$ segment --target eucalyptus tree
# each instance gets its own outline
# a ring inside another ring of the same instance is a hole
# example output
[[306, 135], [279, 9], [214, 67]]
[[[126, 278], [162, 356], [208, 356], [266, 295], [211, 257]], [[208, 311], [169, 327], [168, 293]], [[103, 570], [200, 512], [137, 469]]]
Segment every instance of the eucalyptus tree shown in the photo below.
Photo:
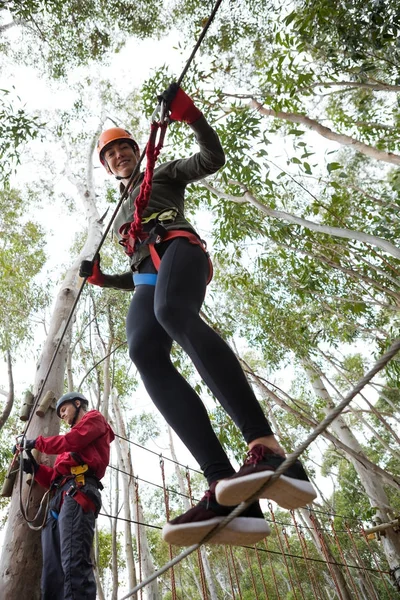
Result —
[[[33, 390], [34, 396], [51, 390], [57, 398], [63, 393], [66, 360], [71, 334], [71, 323], [66, 327], [77, 293], [77, 271], [82, 258], [94, 252], [100, 240], [103, 223], [97, 208], [93, 182], [92, 155], [97, 135], [93, 132], [92, 138], [86, 148], [86, 162], [85, 179], [76, 179], [78, 197], [87, 213], [88, 223], [88, 236], [81, 252], [68, 267], [60, 286], [37, 367]], [[8, 597], [23, 596], [27, 584], [31, 590], [31, 598], [39, 598], [40, 572], [41, 571], [39, 532], [28, 529], [19, 509], [19, 488], [15, 487], [9, 511], [1, 561], [1, 595]], [[44, 417], [33, 416], [27, 433], [31, 439], [43, 433], [54, 436], [59, 430], [59, 422], [54, 409], [50, 408]], [[29, 511], [37, 511], [43, 492], [36, 485], [29, 498]], [[20, 578], [21, 569], [26, 570], [26, 578]]]

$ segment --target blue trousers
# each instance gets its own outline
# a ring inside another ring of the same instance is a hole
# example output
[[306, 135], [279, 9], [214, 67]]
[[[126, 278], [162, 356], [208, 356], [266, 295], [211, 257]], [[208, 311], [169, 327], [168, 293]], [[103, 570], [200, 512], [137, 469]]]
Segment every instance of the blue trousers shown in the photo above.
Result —
[[[95, 526], [95, 514], [91, 511], [85, 513], [80, 505], [71, 496], [65, 496], [61, 506], [63, 492], [67, 491], [72, 484], [68, 482], [58, 489], [50, 503], [46, 524], [42, 531], [42, 541], [43, 565], [41, 583], [42, 600], [96, 600], [96, 585], [90, 555], [93, 541]], [[101, 505], [101, 497], [96, 487], [88, 484], [81, 488], [83, 492], [89, 492], [91, 498], [99, 509]]]

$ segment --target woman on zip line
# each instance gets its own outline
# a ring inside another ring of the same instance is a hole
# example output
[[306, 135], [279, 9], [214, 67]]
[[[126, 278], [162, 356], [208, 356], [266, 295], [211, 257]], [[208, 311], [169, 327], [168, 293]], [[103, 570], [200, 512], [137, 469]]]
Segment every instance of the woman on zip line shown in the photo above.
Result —
[[[184, 210], [186, 186], [218, 171], [225, 163], [224, 152], [217, 134], [187, 94], [173, 83], [162, 96], [170, 100], [170, 120], [187, 123], [194, 133], [200, 150], [190, 157], [167, 162], [155, 168], [149, 202], [143, 213], [142, 224], [147, 239], [132, 239], [131, 224], [134, 219], [135, 201], [145, 174], [139, 173], [114, 222], [114, 230], [121, 244], [134, 250], [130, 258], [130, 271], [121, 275], [109, 275], [102, 272], [99, 259], [82, 268], [81, 273], [90, 284], [134, 291], [126, 320], [127, 337], [130, 357], [137, 368], [148, 393], [155, 405], [198, 462], [210, 487], [199, 503], [164, 526], [163, 537], [169, 544], [190, 545], [197, 543], [237, 505], [257, 492], [284, 460], [285, 452], [274, 436], [270, 426], [233, 352], [223, 339], [201, 319], [199, 314], [211, 274], [211, 264], [200, 237], [185, 217]], [[206, 410], [199, 396], [172, 364], [170, 354], [173, 341], [177, 342], [189, 356], [201, 377], [240, 430], [249, 448], [245, 462], [236, 474], [212, 427]], [[108, 172], [118, 179], [123, 190], [140, 158], [138, 145], [132, 135], [122, 128], [115, 127], [102, 132], [98, 142], [99, 159]], [[316, 494], [300, 462], [296, 463], [258, 497], [273, 499], [282, 507], [292, 509], [304, 506], [315, 498]], [[212, 539], [212, 543], [253, 544], [268, 535], [269, 529], [257, 500]]]

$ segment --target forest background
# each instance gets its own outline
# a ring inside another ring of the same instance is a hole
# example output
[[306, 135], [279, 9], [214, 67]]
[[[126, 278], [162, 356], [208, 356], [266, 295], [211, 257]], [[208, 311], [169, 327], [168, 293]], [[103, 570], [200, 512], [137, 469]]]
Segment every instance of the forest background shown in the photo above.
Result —
[[[225, 0], [182, 85], [218, 131], [227, 155], [227, 165], [214, 177], [188, 189], [187, 214], [210, 246], [216, 273], [207, 295], [203, 315], [233, 346], [281, 442], [290, 451], [299, 444], [399, 335], [399, 92], [399, 10], [393, 1], [350, 1], [236, 2]], [[25, 399], [37, 395], [81, 282], [77, 273], [81, 259], [91, 259], [118, 198], [116, 188], [99, 165], [94, 150], [99, 131], [116, 123], [133, 131], [144, 148], [157, 94], [179, 75], [213, 6], [196, 0], [163, 2], [139, 1], [0, 1], [1, 106], [0, 111], [0, 347], [5, 360], [1, 372], [1, 473], [4, 480], [11, 458], [10, 442], [24, 427], [18, 417]], [[126, 353], [124, 322], [130, 294], [97, 290], [87, 285], [42, 393], [51, 390], [55, 396], [78, 387], [110, 420], [118, 433], [105, 498], [105, 513], [97, 534], [96, 557], [99, 597], [114, 598], [168, 559], [168, 550], [159, 538], [159, 529], [166, 517], [162, 489], [163, 469], [148, 486], [131, 477], [157, 471], [160, 453], [185, 465], [190, 459], [150, 405]], [[318, 508], [365, 524], [391, 520], [399, 516], [399, 360], [395, 358], [303, 458], [319, 491]], [[19, 513], [19, 489], [16, 485], [11, 499], [1, 499], [5, 519], [0, 588], [10, 599], [22, 597], [28, 578], [36, 598], [40, 558], [37, 532], [31, 532]], [[184, 355], [175, 347], [173, 360], [204, 398], [219, 437], [234, 460], [240, 463], [245, 449], [237, 430], [212, 398]], [[196, 149], [186, 126], [171, 124], [160, 160], [187, 155]], [[224, 560], [204, 552], [207, 585], [211, 598], [228, 598]], [[395, 572], [400, 563], [400, 540], [393, 528], [375, 545], [382, 564]], [[182, 492], [169, 500], [172, 513], [188, 506], [184, 469], [166, 460], [168, 485]], [[126, 259], [111, 235], [102, 249], [102, 268], [112, 273], [126, 270]], [[33, 417], [28, 436], [56, 434], [60, 425], [51, 406], [43, 418]], [[179, 587], [201, 597], [200, 571], [190, 563], [181, 568]], [[163, 578], [147, 592], [148, 597], [172, 597], [174, 586]], [[193, 471], [192, 493], [199, 498], [204, 484], [200, 475]], [[353, 598], [351, 591], [345, 573], [341, 596]], [[40, 490], [30, 495], [31, 511], [39, 504]], [[304, 597], [315, 597], [315, 591], [303, 580]], [[392, 581], [377, 596], [391, 599]], [[354, 585], [366, 594], [361, 576]], [[285, 598], [297, 597], [289, 586]], [[125, 516], [121, 524], [111, 515]], [[156, 527], [138, 527], [133, 521]]]

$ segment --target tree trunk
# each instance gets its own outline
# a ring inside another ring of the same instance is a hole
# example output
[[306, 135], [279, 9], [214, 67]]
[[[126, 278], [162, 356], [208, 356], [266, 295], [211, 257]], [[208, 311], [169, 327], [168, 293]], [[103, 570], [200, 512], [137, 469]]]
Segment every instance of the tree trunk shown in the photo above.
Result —
[[[357, 460], [351, 455], [347, 455], [348, 460], [352, 463], [359, 477], [361, 483], [367, 495], [372, 506], [377, 508], [377, 516], [384, 522], [389, 522], [394, 515], [393, 509], [391, 509], [387, 495], [379, 478], [372, 476], [371, 472], [363, 466], [363, 464]], [[303, 361], [303, 365], [314, 391], [315, 395], [325, 401], [325, 411], [327, 415], [334, 407], [334, 403], [328, 392], [320, 375], [319, 368], [310, 361]], [[382, 536], [382, 544], [389, 565], [391, 569], [397, 567], [400, 561], [400, 540], [398, 535], [392, 528], [388, 528], [385, 536]], [[340, 439], [361, 457], [365, 456], [364, 452], [356, 437], [352, 434], [343, 417], [339, 416], [330, 426], [339, 439]]]
[[[145, 523], [144, 519], [142, 507], [136, 496], [136, 490], [132, 484], [134, 475], [131, 458], [129, 444], [126, 440], [127, 436], [125, 425], [118, 402], [118, 398], [116, 394], [112, 392], [112, 400], [118, 435], [122, 437], [118, 439], [119, 451], [119, 459], [121, 459], [121, 469], [130, 474], [129, 481], [126, 475], [123, 476], [124, 505], [125, 509], [125, 518], [130, 520], [132, 519], [138, 522], [135, 527], [136, 531], [136, 537], [138, 552], [140, 549], [140, 563], [142, 578], [146, 579], [154, 573], [155, 569], [148, 542], [145, 527], [138, 523]], [[127, 549], [127, 563], [129, 578], [129, 589], [133, 589], [137, 584], [137, 580], [134, 562], [132, 535], [129, 522], [126, 523], [125, 530], [125, 545]], [[147, 585], [144, 589], [144, 597], [148, 600], [160, 600], [157, 579]]]
[[[117, 395], [112, 393], [113, 410], [115, 415], [116, 433], [121, 437], [116, 440], [116, 444], [119, 468], [123, 471], [122, 477], [124, 517], [125, 521], [124, 526], [126, 564], [128, 573], [128, 590], [133, 589], [137, 584], [134, 555], [133, 550], [133, 539], [131, 527], [132, 516], [130, 505], [130, 496], [134, 494], [132, 482], [133, 473], [129, 445], [130, 444], [121, 438], [126, 438], [126, 432], [118, 401]], [[125, 474], [129, 472], [129, 476]]]
[[[15, 485], [7, 521], [7, 525], [0, 565], [0, 597], [9, 600], [19, 600], [26, 597], [26, 590], [29, 589], [30, 600], [40, 600], [41, 552], [40, 532], [31, 530], [23, 518], [20, 509], [20, 492], [17, 477], [17, 484]], [[58, 295], [49, 331], [37, 369], [33, 395], [37, 394], [43, 382], [65, 323], [76, 296], [76, 288], [72, 285], [75, 273], [70, 271]], [[68, 331], [56, 357], [43, 391], [43, 395], [51, 389], [58, 398], [62, 394], [67, 350], [70, 340], [70, 332]], [[54, 408], [50, 408], [43, 418], [34, 415], [26, 433], [28, 438], [32, 439], [42, 434], [46, 436], [58, 435], [60, 423]], [[24, 505], [26, 493], [29, 493], [28, 516], [36, 515], [44, 490], [39, 485], [35, 484], [30, 488], [23, 483], [22, 492]], [[54, 458], [43, 454], [40, 461], [49, 465], [53, 463]]]
[[311, 520], [308, 509], [299, 509], [303, 519], [306, 523], [312, 536], [316, 547], [323, 560], [326, 561], [332, 580], [330, 587], [335, 587], [340, 595], [339, 596], [340, 600], [352, 600], [352, 595], [348, 587], [340, 567], [338, 565], [334, 564], [336, 561], [330, 550], [329, 546], [323, 534], [322, 529], [315, 515], [314, 514]]

